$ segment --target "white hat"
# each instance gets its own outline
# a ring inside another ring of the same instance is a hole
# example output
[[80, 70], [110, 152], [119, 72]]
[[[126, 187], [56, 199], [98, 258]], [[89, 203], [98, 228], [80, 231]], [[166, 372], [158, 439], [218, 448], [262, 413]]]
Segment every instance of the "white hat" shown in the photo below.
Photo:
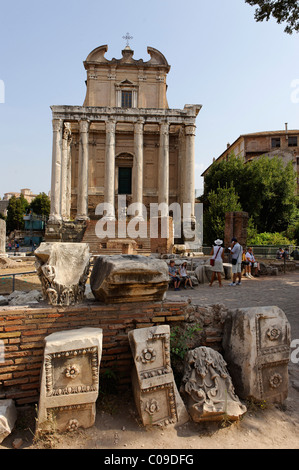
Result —
[[217, 240], [216, 239], [214, 243], [216, 244], [214, 245], [222, 245], [223, 241], [219, 239], [218, 239]]

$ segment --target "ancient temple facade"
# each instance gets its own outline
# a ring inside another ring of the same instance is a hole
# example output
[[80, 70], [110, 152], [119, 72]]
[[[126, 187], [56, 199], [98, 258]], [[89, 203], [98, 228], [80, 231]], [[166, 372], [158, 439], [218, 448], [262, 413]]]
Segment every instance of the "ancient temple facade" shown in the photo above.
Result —
[[169, 205], [174, 202], [191, 204], [191, 213], [194, 217], [195, 188], [194, 184], [195, 164], [195, 141], [196, 119], [202, 105], [185, 105], [183, 109], [170, 109], [167, 100], [167, 76], [171, 67], [162, 53], [151, 47], [146, 48], [150, 57], [148, 61], [133, 59], [134, 52], [128, 45], [122, 50], [122, 58], [109, 60], [105, 57], [108, 47], [104, 45], [93, 50], [83, 63], [87, 73], [86, 88], [86, 95], [83, 106], [52, 106], [53, 140], [51, 194], [51, 210], [49, 223], [58, 224], [71, 220], [81, 222], [93, 217], [98, 204], [104, 202], [113, 206], [117, 217], [117, 201], [119, 194], [126, 198], [126, 205], [137, 203], [148, 208], [151, 203], [165, 203]]

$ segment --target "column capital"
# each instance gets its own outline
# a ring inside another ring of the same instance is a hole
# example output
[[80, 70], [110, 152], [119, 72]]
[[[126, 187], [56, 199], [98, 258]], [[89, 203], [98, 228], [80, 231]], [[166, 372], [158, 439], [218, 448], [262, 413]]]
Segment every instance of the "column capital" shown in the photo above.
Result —
[[109, 133], [115, 133], [116, 125], [116, 120], [112, 119], [110, 119], [106, 121], [106, 132]]
[[63, 137], [63, 139], [68, 140], [70, 138], [71, 134], [71, 124], [68, 122], [64, 122]]
[[81, 119], [79, 122], [79, 126], [81, 134], [82, 133], [87, 133], [89, 130], [90, 121], [86, 119]]
[[142, 118], [137, 118], [139, 119], [135, 122], [134, 126], [134, 130], [135, 134], [143, 134], [143, 128], [145, 120]]
[[167, 135], [169, 134], [169, 126], [170, 126], [169, 122], [165, 121], [161, 122], [160, 123], [160, 134]]
[[61, 119], [52, 119], [52, 122], [53, 132], [60, 132], [62, 129], [63, 124], [63, 120]]
[[195, 136], [196, 134], [196, 125], [194, 124], [188, 124], [186, 125], [185, 126], [185, 134], [187, 135], [191, 135]]

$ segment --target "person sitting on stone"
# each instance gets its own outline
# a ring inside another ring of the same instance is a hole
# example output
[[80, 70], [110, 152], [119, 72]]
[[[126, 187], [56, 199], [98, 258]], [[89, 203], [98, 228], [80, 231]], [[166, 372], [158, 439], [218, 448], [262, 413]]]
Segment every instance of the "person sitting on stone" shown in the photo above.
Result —
[[281, 247], [277, 250], [276, 255], [276, 259], [282, 259], [283, 257], [284, 252], [282, 248]]
[[297, 248], [297, 246], [293, 251], [290, 256], [293, 257], [294, 260], [299, 260], [299, 252]]
[[181, 280], [184, 284], [184, 289], [186, 289], [188, 284], [190, 285], [191, 289], [194, 289], [190, 276], [188, 276], [187, 269], [187, 262], [183, 262], [179, 269], [179, 275]]
[[173, 282], [175, 291], [181, 290], [179, 288], [181, 280], [178, 274], [177, 268], [176, 268], [174, 260], [171, 260], [169, 266], [169, 272], [170, 280]]

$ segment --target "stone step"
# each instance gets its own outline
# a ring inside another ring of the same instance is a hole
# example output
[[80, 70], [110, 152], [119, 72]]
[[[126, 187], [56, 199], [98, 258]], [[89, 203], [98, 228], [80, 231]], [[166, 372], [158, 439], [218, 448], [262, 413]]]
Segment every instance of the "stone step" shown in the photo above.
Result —
[[[102, 239], [98, 238], [95, 232], [95, 227], [98, 220], [89, 220], [82, 241], [83, 243], [87, 243], [89, 245], [91, 254], [93, 255], [98, 254], [120, 254], [122, 253], [121, 249], [111, 249], [107, 250], [106, 245], [108, 238], [106, 237]], [[150, 238], [139, 238], [135, 240], [137, 243], [137, 254], [150, 254], [151, 250], [151, 245]], [[116, 221], [115, 233], [117, 236], [117, 226], [118, 222]], [[127, 240], [131, 240], [129, 237]]]

